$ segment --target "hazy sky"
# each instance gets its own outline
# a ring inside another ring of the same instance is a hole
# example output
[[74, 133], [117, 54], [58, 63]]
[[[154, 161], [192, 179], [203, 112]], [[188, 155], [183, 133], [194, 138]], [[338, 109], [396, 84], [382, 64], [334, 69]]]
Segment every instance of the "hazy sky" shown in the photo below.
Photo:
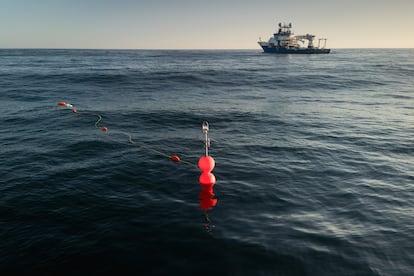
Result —
[[335, 48], [414, 48], [414, 0], [298, 0], [292, 1], [280, 0], [123, 0], [0, 0], [0, 48], [79, 48], [140, 49], [256, 49], [258, 39], [267, 40], [276, 29], [278, 22], [292, 22], [295, 34], [303, 34], [310, 33], [320, 37], [328, 38], [328, 47]]

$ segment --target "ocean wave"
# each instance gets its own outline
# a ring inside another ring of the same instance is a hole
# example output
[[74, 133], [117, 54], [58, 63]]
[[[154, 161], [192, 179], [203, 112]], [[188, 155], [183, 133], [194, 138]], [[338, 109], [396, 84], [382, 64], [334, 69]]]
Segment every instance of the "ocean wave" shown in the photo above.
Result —
[[[412, 50], [397, 50], [337, 50], [329, 55], [307, 56], [284, 56], [266, 55], [258, 51], [168, 51], [14, 50], [2, 49], [0, 72], [2, 118], [0, 167], [2, 171], [0, 207], [1, 221], [0, 270], [3, 274], [20, 273], [54, 274], [84, 265], [86, 273], [127, 271], [137, 274], [163, 274], [176, 271], [186, 274], [203, 273], [201, 268], [210, 267], [209, 273], [251, 275], [302, 275], [361, 274], [366, 275], [409, 274], [413, 269], [412, 249], [408, 245], [414, 237], [411, 230], [413, 182], [412, 163], [412, 79], [407, 77], [413, 69], [409, 60]], [[205, 154], [204, 134], [201, 127], [203, 121], [209, 121], [210, 154], [216, 161], [214, 195], [218, 204], [209, 211], [200, 210], [200, 172], [196, 165], [199, 158]], [[79, 113], [56, 105], [60, 100], [73, 104]], [[174, 163], [168, 158], [178, 154], [185, 162]], [[100, 130], [101, 126], [109, 127], [107, 133]]]

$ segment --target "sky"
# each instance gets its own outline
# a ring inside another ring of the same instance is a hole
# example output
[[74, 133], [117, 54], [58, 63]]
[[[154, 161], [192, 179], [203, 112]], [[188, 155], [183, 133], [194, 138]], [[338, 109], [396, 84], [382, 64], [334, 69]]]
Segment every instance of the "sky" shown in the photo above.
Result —
[[327, 48], [414, 48], [414, 0], [297, 0], [293, 1], [281, 0], [119, 0], [0, 0], [0, 48], [65, 48], [110, 49], [255, 49], [260, 48], [257, 43], [258, 39], [267, 40], [276, 30], [279, 22], [292, 23], [295, 35], [310, 33], [319, 38], [327, 38]]

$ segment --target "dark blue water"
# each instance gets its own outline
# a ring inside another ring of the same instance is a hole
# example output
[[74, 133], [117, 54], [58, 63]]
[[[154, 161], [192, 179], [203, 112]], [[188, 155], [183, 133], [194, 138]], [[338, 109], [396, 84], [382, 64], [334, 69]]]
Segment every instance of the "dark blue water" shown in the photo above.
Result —
[[[414, 275], [414, 50], [334, 50], [330, 55], [267, 55], [259, 51], [138, 51], [74, 50], [4, 50], [0, 51], [0, 170], [0, 274], [57, 275], [334, 275]], [[205, 153], [201, 125], [204, 120], [210, 122], [211, 154], [216, 161], [214, 194], [218, 204], [208, 211], [201, 210], [199, 204], [199, 172], [193, 165]], [[56, 106], [60, 100], [73, 104], [78, 113]], [[168, 155], [179, 155], [184, 162], [175, 163], [167, 159]], [[98, 115], [103, 116], [97, 127], [106, 126], [110, 130], [106, 133], [95, 127]], [[128, 135], [137, 143], [131, 145]]]

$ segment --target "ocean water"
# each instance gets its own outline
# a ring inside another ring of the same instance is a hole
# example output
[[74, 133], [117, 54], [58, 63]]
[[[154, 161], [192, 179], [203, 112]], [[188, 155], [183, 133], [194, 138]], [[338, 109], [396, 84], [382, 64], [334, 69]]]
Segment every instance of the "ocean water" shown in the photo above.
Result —
[[[0, 53], [0, 146], [0, 275], [7, 275], [400, 275], [414, 275], [414, 49], [334, 49], [330, 55], [264, 55], [261, 50], [237, 51], [52, 50], [2, 49]], [[210, 154], [217, 162], [213, 172], [217, 180], [209, 199], [217, 199], [217, 204], [208, 210], [200, 201], [199, 171], [196, 167], [198, 159], [205, 154], [204, 136], [201, 126], [204, 120], [209, 122]], [[56, 105], [60, 100], [72, 104], [78, 112]], [[177, 154], [183, 162], [175, 163], [168, 159]], [[108, 127], [107, 133], [99, 129], [103, 126]]]

